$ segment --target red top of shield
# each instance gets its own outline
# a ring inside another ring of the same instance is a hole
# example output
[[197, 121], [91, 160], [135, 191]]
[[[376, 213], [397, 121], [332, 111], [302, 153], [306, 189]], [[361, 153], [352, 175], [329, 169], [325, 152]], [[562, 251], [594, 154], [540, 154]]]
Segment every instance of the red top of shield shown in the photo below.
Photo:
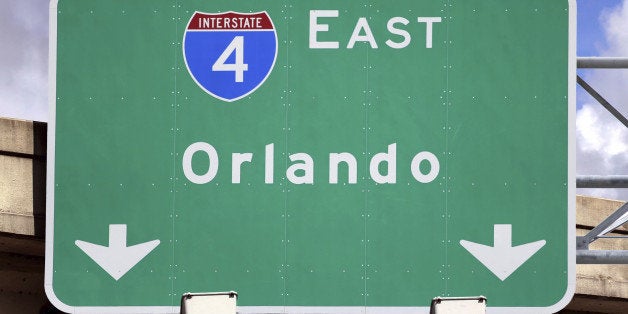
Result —
[[274, 29], [272, 22], [266, 12], [262, 12], [246, 14], [234, 12], [230, 12], [215, 14], [196, 12], [191, 18], [187, 27], [187, 30], [211, 30], [215, 31], [224, 30], [270, 30]]

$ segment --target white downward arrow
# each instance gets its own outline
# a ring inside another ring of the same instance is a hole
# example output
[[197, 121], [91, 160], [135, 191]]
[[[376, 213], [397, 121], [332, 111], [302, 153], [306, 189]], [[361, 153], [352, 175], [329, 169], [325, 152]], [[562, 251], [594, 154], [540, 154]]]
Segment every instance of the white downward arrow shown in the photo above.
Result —
[[496, 224], [494, 227], [494, 245], [493, 247], [464, 240], [460, 240], [460, 244], [470, 253], [483, 264], [502, 281], [506, 279], [541, 248], [546, 244], [545, 240], [537, 241], [512, 247], [512, 225], [508, 224]]
[[76, 245], [117, 281], [156, 247], [161, 241], [155, 240], [127, 247], [127, 225], [123, 224], [111, 224], [109, 227], [109, 247], [78, 240], [74, 241]]

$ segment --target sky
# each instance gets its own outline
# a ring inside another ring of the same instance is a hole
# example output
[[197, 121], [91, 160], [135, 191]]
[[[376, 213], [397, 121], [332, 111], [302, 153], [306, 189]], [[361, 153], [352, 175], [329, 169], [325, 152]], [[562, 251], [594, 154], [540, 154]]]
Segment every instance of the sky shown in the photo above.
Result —
[[[48, 63], [48, 0], [0, 0], [0, 117], [4, 117], [40, 121], [48, 121], [47, 89]], [[578, 87], [577, 98], [576, 136], [577, 140], [576, 175], [628, 175], [628, 130], [582, 89]], [[628, 0], [577, 0], [578, 11], [577, 56], [587, 56], [628, 57]], [[628, 70], [580, 69], [577, 73], [601, 94], [622, 113], [628, 117]], [[628, 200], [628, 189], [578, 189], [577, 194], [624, 200]]]
[[[576, 175], [628, 175], [628, 130], [583, 89], [578, 88], [577, 97], [576, 138], [577, 145], [576, 166]], [[578, 39], [577, 56], [628, 57], [628, 0], [579, 0], [578, 5]], [[578, 74], [625, 116], [628, 116], [628, 69], [579, 69]], [[578, 194], [602, 197], [611, 199], [628, 200], [628, 189], [577, 189]]]

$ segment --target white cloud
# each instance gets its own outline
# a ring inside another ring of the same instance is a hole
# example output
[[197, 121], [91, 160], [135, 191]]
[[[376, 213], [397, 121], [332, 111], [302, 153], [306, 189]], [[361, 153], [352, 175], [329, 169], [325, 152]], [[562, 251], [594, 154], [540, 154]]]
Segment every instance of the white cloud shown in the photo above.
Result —
[[609, 113], [599, 105], [588, 103], [578, 113], [576, 122], [578, 133], [578, 145], [581, 151], [590, 153], [597, 152], [606, 156], [614, 156], [628, 152], [628, 146], [626, 143], [626, 137], [628, 133], [623, 125], [618, 122], [610, 121], [603, 121], [609, 118]]
[[[585, 100], [579, 99], [583, 106], [577, 113], [577, 175], [628, 175], [628, 129], [616, 119], [598, 103], [593, 98], [586, 96]], [[599, 48], [600, 56], [617, 57], [628, 57], [628, 0], [624, 0], [622, 4], [615, 8], [603, 11], [599, 21], [605, 32], [606, 45]], [[625, 116], [628, 116], [628, 70], [619, 69], [584, 70], [584, 79]], [[614, 199], [628, 200], [628, 189], [579, 189], [577, 193]], [[587, 95], [580, 92], [578, 96]]]
[[604, 53], [612, 56], [625, 55], [628, 50], [628, 4], [625, 0], [616, 10], [606, 10], [601, 13], [600, 21], [605, 30], [606, 38], [609, 45]]

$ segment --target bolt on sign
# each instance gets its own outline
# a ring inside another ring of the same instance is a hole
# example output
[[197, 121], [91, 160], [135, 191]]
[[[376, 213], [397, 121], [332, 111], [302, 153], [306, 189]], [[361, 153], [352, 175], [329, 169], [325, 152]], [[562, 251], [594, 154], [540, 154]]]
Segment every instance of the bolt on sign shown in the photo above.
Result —
[[575, 276], [574, 229], [575, 1], [556, 0], [462, 1], [254, 1], [126, 1], [52, 0], [50, 11], [50, 136], [45, 287], [49, 298], [61, 310], [79, 313], [177, 313], [182, 293], [237, 291], [240, 313], [427, 313], [433, 297], [486, 296], [490, 312], [509, 313], [550, 313], [565, 306], [574, 292]]

